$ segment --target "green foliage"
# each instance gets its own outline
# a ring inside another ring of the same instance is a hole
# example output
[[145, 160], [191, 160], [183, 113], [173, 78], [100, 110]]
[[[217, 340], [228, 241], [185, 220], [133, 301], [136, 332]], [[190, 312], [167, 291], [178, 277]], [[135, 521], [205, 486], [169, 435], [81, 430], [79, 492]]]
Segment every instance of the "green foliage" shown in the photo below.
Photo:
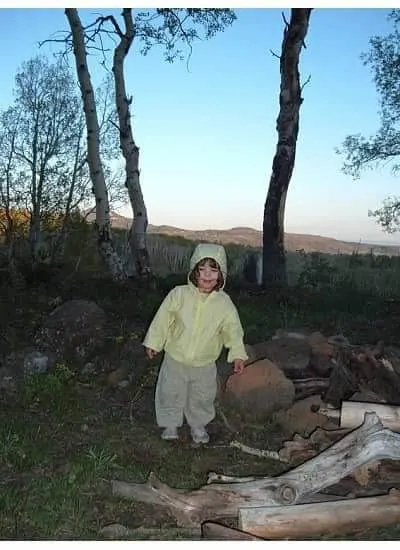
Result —
[[68, 403], [65, 397], [66, 389], [70, 380], [74, 377], [74, 373], [64, 363], [57, 363], [52, 372], [39, 374], [33, 374], [27, 377], [24, 383], [22, 391], [22, 396], [23, 402], [27, 405], [45, 405], [50, 408], [55, 409], [62, 412]]
[[297, 283], [299, 287], [310, 288], [323, 288], [328, 286], [331, 284], [333, 276], [337, 273], [337, 268], [331, 265], [330, 261], [320, 253], [314, 252], [308, 254], [303, 250], [299, 251], [303, 262], [303, 268], [299, 275]]
[[17, 433], [16, 433], [10, 429], [1, 435], [0, 444], [0, 464], [4, 463], [7, 467], [12, 468], [18, 467], [26, 458], [26, 447], [24, 439]]
[[[344, 156], [343, 171], [355, 178], [359, 178], [364, 169], [375, 169], [381, 166], [390, 166], [394, 174], [398, 174], [400, 169], [399, 157], [400, 153], [400, 104], [399, 100], [400, 94], [400, 10], [395, 9], [390, 12], [388, 18], [393, 24], [392, 31], [385, 36], [375, 36], [370, 39], [370, 50], [362, 55], [363, 63], [371, 68], [380, 104], [380, 127], [374, 136], [367, 137], [357, 134], [347, 136], [342, 145], [342, 149], [336, 151]], [[388, 197], [381, 208], [369, 212], [370, 216], [375, 218], [385, 231], [391, 233], [399, 229], [400, 213], [400, 197]]]
[[147, 12], [140, 12], [135, 16], [136, 32], [142, 43], [141, 52], [145, 56], [154, 45], [158, 45], [164, 48], [165, 61], [172, 62], [176, 59], [183, 59], [182, 43], [191, 53], [193, 42], [200, 40], [208, 40], [231, 25], [237, 19], [232, 9], [216, 9], [210, 8], [206, 9], [188, 8], [160, 8]]

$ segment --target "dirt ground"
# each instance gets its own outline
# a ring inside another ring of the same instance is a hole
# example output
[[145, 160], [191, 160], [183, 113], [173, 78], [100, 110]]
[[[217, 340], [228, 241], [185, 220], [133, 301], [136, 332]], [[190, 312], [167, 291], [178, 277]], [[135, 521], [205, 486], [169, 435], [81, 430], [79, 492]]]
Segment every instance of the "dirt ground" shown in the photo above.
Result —
[[[0, 393], [0, 539], [5, 540], [99, 540], [105, 537], [104, 527], [119, 524], [128, 530], [117, 538], [162, 540], [197, 537], [177, 531], [175, 521], [164, 510], [113, 497], [109, 480], [116, 479], [135, 482], [145, 481], [150, 471], [173, 488], [193, 489], [204, 484], [210, 471], [238, 476], [253, 475], [275, 475], [285, 470], [285, 466], [275, 461], [251, 456], [228, 446], [232, 436], [219, 414], [210, 426], [211, 442], [203, 447], [193, 447], [186, 426], [179, 442], [162, 441], [154, 419], [153, 397], [159, 362], [145, 360], [140, 345], [141, 337], [162, 296], [158, 291], [145, 295], [141, 289], [116, 290], [108, 283], [94, 285], [89, 281], [63, 290], [62, 300], [79, 297], [95, 300], [106, 312], [109, 321], [107, 341], [100, 353], [105, 368], [91, 377], [77, 373], [57, 384], [44, 379], [16, 393]], [[273, 305], [270, 299], [238, 294], [235, 298], [250, 342], [270, 335], [286, 321], [285, 326], [299, 326], [304, 319], [312, 327], [320, 329], [333, 324], [332, 311], [325, 307], [319, 311], [314, 304]], [[61, 291], [42, 289], [12, 296], [3, 293], [0, 332], [4, 354], [27, 345], [44, 315], [49, 311], [49, 299]], [[283, 441], [283, 434], [276, 422], [244, 422], [231, 411], [225, 411], [238, 432], [235, 437], [247, 445], [277, 450]], [[363, 334], [370, 337], [372, 312], [356, 309], [351, 313], [337, 310], [334, 321], [349, 330], [353, 323], [357, 336]], [[122, 348], [128, 343], [136, 375], [127, 387], [109, 384], [109, 374], [117, 368]], [[352, 534], [351, 539], [400, 539], [400, 527]], [[372, 304], [376, 324], [376, 306]], [[338, 538], [351, 538], [338, 534]]]

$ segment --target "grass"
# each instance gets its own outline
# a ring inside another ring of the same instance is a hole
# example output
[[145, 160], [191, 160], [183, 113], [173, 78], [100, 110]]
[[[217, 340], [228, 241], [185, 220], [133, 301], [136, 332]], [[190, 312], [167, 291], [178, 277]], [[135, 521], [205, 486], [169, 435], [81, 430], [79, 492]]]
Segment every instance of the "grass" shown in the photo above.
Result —
[[[101, 529], [106, 525], [119, 523], [129, 528], [128, 539], [175, 539], [179, 537], [174, 521], [163, 511], [112, 497], [110, 487], [111, 478], [141, 483], [152, 470], [161, 480], [176, 488], [194, 488], [204, 484], [209, 470], [232, 475], [271, 475], [279, 473], [276, 463], [247, 455], [228, 447], [230, 436], [218, 418], [213, 426], [213, 444], [203, 449], [192, 448], [186, 430], [182, 442], [178, 444], [161, 441], [155, 424], [152, 399], [157, 373], [157, 361], [150, 363], [143, 358], [139, 343], [147, 325], [166, 292], [176, 283], [184, 281], [188, 257], [194, 244], [181, 242], [170, 244], [179, 248], [164, 248], [159, 264], [159, 276], [173, 269], [175, 274], [159, 280], [158, 290], [145, 291], [133, 283], [118, 287], [105, 278], [94, 275], [96, 263], [88, 256], [73, 277], [65, 277], [49, 286], [13, 291], [3, 287], [0, 321], [0, 334], [4, 355], [31, 346], [32, 336], [41, 320], [51, 309], [50, 300], [58, 295], [63, 299], [80, 298], [94, 300], [106, 311], [108, 322], [106, 342], [100, 354], [110, 369], [118, 365], [126, 345], [132, 346], [129, 358], [135, 370], [134, 386], [123, 389], [109, 389], [102, 376], [83, 377], [76, 373], [73, 364], [57, 364], [50, 374], [31, 376], [17, 395], [0, 394], [0, 537], [4, 540], [26, 539], [41, 540], [95, 540], [102, 538]], [[349, 278], [345, 266], [335, 270], [322, 256], [298, 257], [303, 264], [290, 292], [283, 297], [244, 291], [233, 277], [227, 287], [240, 312], [248, 343], [266, 340], [279, 328], [308, 328], [329, 334], [343, 333], [354, 343], [372, 343], [381, 338], [387, 343], [397, 343], [400, 314], [399, 290], [395, 284], [374, 289], [372, 284], [362, 286], [360, 277], [368, 272], [377, 274], [376, 285], [382, 285], [382, 272], [398, 273], [400, 263], [396, 260], [374, 266], [371, 258], [353, 258], [353, 279]], [[270, 425], [256, 432], [244, 426], [240, 438], [252, 445], [266, 448], [279, 440], [279, 427]], [[393, 527], [356, 534], [362, 538], [400, 539], [399, 527]], [[129, 419], [130, 401], [140, 385], [142, 389], [134, 408], [133, 423]], [[241, 257], [238, 248], [228, 252], [238, 263]], [[141, 526], [153, 530], [153, 536], [137, 530]], [[165, 265], [168, 254], [172, 257]]]

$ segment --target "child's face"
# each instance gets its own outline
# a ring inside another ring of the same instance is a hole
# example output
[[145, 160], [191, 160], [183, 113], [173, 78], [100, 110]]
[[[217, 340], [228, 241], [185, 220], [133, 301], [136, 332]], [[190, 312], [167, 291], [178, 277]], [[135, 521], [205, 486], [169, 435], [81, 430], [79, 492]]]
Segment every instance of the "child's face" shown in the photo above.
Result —
[[205, 293], [209, 293], [216, 287], [218, 280], [219, 272], [218, 268], [214, 268], [210, 266], [209, 262], [208, 262], [198, 267], [198, 288], [201, 292]]

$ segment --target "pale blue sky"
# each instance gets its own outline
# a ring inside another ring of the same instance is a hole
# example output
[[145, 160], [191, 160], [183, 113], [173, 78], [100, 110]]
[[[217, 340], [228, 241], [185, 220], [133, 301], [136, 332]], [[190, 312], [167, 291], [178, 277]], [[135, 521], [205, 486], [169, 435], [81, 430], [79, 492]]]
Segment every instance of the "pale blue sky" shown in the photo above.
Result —
[[[127, 86], [134, 99], [134, 123], [135, 137], [141, 151], [141, 181], [151, 224], [166, 224], [187, 228], [225, 228], [247, 225], [261, 230], [263, 210], [277, 137], [275, 127], [278, 110], [279, 62], [268, 50], [280, 51], [283, 25], [280, 9], [237, 9], [238, 18], [234, 25], [210, 41], [195, 44], [188, 73], [185, 62], [165, 63], [159, 49], [142, 58], [137, 47], [130, 54], [127, 63]], [[302, 51], [301, 68], [303, 82], [311, 74], [311, 81], [304, 89], [295, 172], [289, 190], [286, 213], [286, 231], [317, 234], [352, 240], [400, 241], [400, 236], [386, 237], [366, 213], [378, 207], [385, 196], [400, 194], [400, 182], [387, 171], [367, 172], [357, 183], [340, 172], [341, 160], [334, 151], [348, 133], [374, 133], [378, 126], [378, 102], [370, 71], [360, 62], [360, 53], [368, 49], [370, 35], [386, 33], [390, 27], [384, 9], [333, 9], [317, 8], [312, 12], [306, 50]], [[20, 64], [39, 52], [38, 41], [48, 38], [56, 31], [69, 28], [62, 9], [1, 9], [0, 50], [2, 54], [2, 85], [0, 91], [0, 109], [10, 104], [15, 73]], [[102, 70], [93, 57], [90, 71], [99, 78]], [[86, 21], [91, 19], [96, 9], [79, 10]], [[53, 44], [42, 48], [43, 53], [57, 50], [60, 46]]]

